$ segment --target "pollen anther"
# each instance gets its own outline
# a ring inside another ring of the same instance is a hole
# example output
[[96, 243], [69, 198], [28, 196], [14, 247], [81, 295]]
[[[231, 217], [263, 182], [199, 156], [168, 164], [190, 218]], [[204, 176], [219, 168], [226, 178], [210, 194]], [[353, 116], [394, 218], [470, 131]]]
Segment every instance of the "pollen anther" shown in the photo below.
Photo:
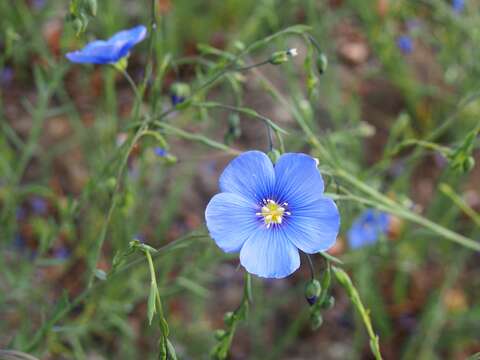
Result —
[[274, 224], [281, 224], [283, 220], [283, 217], [287, 215], [290, 216], [291, 212], [285, 210], [288, 204], [285, 202], [281, 204], [276, 203], [274, 200], [268, 199], [263, 199], [261, 206], [261, 211], [256, 213], [256, 216], [262, 216], [265, 224], [268, 229]]

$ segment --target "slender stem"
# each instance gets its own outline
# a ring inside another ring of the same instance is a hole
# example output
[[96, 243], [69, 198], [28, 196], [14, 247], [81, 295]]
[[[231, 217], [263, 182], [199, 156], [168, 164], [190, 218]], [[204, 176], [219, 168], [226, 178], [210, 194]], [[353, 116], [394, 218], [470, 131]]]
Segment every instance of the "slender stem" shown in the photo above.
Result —
[[470, 217], [477, 226], [480, 227], [480, 214], [478, 213], [472, 208], [458, 195], [454, 191], [448, 184], [442, 183], [439, 187], [440, 191], [451, 199], [466, 215]]
[[310, 271], [311, 280], [313, 280], [315, 277], [315, 271], [313, 262], [311, 257], [310, 254], [305, 253], [307, 260]]
[[114, 66], [114, 68], [120, 72], [125, 78], [129, 84], [133, 91], [135, 95], [137, 103], [137, 106], [140, 106], [142, 100], [142, 96], [136, 85], [134, 81], [125, 69], [120, 69]]

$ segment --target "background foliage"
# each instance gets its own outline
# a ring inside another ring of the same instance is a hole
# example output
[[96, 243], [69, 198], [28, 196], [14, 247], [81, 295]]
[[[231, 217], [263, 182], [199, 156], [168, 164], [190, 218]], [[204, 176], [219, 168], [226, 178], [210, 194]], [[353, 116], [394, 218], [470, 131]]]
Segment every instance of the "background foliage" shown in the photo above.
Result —
[[[264, 118], [289, 133], [281, 137], [285, 150], [307, 152], [318, 158], [329, 194], [337, 199], [342, 217], [342, 232], [331, 254], [341, 259], [370, 315], [384, 359], [462, 359], [480, 351], [480, 296], [479, 269], [480, 203], [479, 130], [480, 126], [479, 3], [470, 0], [460, 12], [447, 1], [276, 0], [170, 1], [154, 2], [154, 19], [150, 2], [102, 0], [95, 9], [89, 1], [74, 1], [77, 7], [55, 1], [0, 1], [0, 207], [0, 347], [21, 350], [43, 359], [157, 359], [162, 323], [148, 321], [152, 314], [152, 270], [147, 261], [151, 253], [171, 343], [180, 359], [208, 358], [222, 334], [214, 330], [225, 327], [224, 314], [242, 304], [243, 278], [236, 255], [225, 255], [216, 247], [203, 226], [204, 206], [217, 190], [218, 175], [234, 154], [249, 149], [268, 150]], [[322, 311], [323, 325], [314, 332], [310, 327], [309, 306], [303, 299], [303, 289], [310, 275], [304, 258], [302, 269], [288, 279], [271, 281], [253, 278], [247, 320], [239, 322], [231, 347], [231, 359], [327, 359], [368, 358], [371, 353], [362, 317], [354, 311], [356, 295], [334, 284], [335, 307]], [[126, 69], [138, 87], [138, 98], [125, 77], [112, 67], [71, 65], [63, 55], [95, 38], [107, 38], [119, 30], [138, 24], [149, 25], [150, 37], [133, 50]], [[351, 251], [345, 237], [352, 222], [367, 206], [394, 214], [394, 227], [374, 245]], [[189, 83], [194, 95], [183, 107], [170, 108], [170, 87], [176, 82]], [[283, 64], [237, 69], [268, 61], [273, 52], [297, 47], [299, 56]], [[324, 74], [318, 72], [319, 54], [327, 55], [329, 64]], [[317, 272], [325, 270], [326, 262], [320, 255], [313, 258]], [[413, 48], [399, 47], [399, 36], [407, 36]], [[168, 148], [168, 157], [156, 156], [155, 147]], [[274, 145], [282, 148], [277, 136]]]

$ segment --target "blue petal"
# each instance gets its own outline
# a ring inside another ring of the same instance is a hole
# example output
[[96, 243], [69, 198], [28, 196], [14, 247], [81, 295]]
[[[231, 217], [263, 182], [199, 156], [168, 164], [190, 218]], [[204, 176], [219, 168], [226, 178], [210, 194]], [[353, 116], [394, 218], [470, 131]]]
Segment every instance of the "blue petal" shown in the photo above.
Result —
[[286, 221], [283, 225], [285, 233], [289, 240], [298, 248], [304, 252], [310, 254], [328, 250], [335, 242], [338, 234], [340, 223], [340, 218], [338, 210], [334, 202], [329, 198], [323, 197], [320, 199], [300, 207], [293, 207], [289, 208], [291, 215], [286, 217]]
[[367, 228], [362, 225], [358, 224], [354, 224], [348, 233], [348, 241], [351, 248], [354, 249], [360, 248], [364, 246], [374, 244], [378, 239], [378, 233], [375, 229], [371, 227]]
[[324, 183], [320, 173], [317, 167], [316, 161], [311, 157], [305, 154], [293, 153], [286, 153], [280, 157], [275, 166], [275, 179], [276, 177], [275, 193], [277, 196], [276, 200], [279, 202], [287, 202], [293, 206], [299, 206], [316, 200], [322, 197], [324, 189]]
[[389, 214], [371, 209], [366, 209], [358, 219], [354, 221], [351, 228], [348, 233], [348, 240], [350, 247], [354, 249], [373, 244], [378, 240], [380, 234], [385, 233], [388, 231], [389, 222], [390, 218]]
[[95, 41], [89, 44], [81, 50], [76, 51], [67, 53], [66, 56], [70, 61], [77, 63], [84, 63], [103, 64], [114, 63], [121, 59], [121, 55], [118, 46], [108, 44], [104, 41]]
[[131, 48], [136, 44], [145, 38], [147, 31], [145, 26], [141, 25], [131, 29], [121, 31], [111, 37], [108, 41], [98, 40], [88, 43], [83, 49], [76, 51], [67, 53], [66, 56], [70, 61], [78, 63], [108, 64], [117, 62], [128, 54]]
[[219, 247], [226, 252], [238, 252], [244, 243], [261, 225], [256, 215], [257, 208], [255, 203], [251, 202], [236, 194], [230, 193], [221, 193], [216, 195], [212, 198], [207, 206], [205, 213], [207, 227], [211, 236]]
[[275, 177], [273, 165], [267, 155], [259, 151], [247, 151], [236, 158], [225, 168], [219, 180], [221, 192], [225, 192], [234, 193], [242, 196], [247, 199], [252, 200], [258, 205], [262, 200], [271, 196], [274, 187]]
[[128, 43], [132, 46], [142, 41], [146, 37], [147, 31], [146, 27], [142, 25], [137, 26], [130, 29], [118, 32], [109, 39], [108, 38], [108, 43], [112, 44], [120, 42]]
[[247, 271], [258, 276], [268, 278], [284, 278], [291, 274], [300, 267], [300, 259], [298, 249], [289, 241], [280, 227], [276, 228], [269, 228], [261, 227], [246, 241], [241, 250], [240, 255], [240, 261]]

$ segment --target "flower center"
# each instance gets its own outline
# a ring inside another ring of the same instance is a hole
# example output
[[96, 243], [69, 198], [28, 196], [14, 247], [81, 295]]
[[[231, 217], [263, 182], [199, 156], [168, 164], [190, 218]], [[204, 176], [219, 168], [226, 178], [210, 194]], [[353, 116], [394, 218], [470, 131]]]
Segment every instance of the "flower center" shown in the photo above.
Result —
[[290, 211], [286, 211], [286, 208], [289, 204], [285, 202], [281, 204], [279, 204], [272, 200], [268, 199], [263, 199], [261, 206], [261, 212], [256, 213], [257, 216], [262, 216], [265, 224], [269, 228], [273, 224], [281, 224], [284, 216], [287, 215], [291, 215]]

